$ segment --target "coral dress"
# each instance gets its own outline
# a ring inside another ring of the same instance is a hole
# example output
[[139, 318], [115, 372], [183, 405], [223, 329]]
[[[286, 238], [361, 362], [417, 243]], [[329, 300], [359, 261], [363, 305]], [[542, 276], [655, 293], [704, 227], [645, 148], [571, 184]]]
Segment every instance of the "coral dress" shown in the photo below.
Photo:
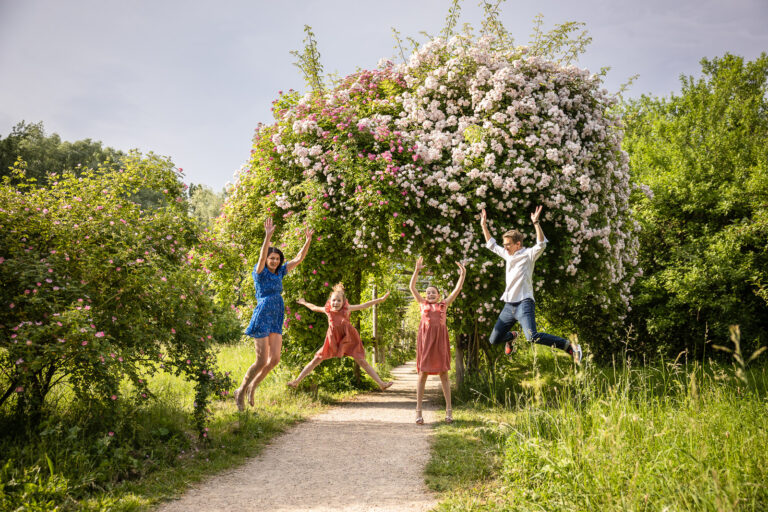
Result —
[[349, 305], [347, 300], [339, 311], [332, 311], [329, 300], [325, 306], [325, 311], [328, 318], [329, 324], [324, 343], [321, 349], [317, 351], [316, 355], [324, 359], [347, 356], [355, 358], [365, 358], [365, 353], [359, 333], [350, 322], [350, 316]]
[[417, 339], [417, 371], [429, 374], [436, 374], [450, 370], [450, 345], [446, 321], [446, 302], [432, 303], [425, 302], [420, 304], [421, 318]]

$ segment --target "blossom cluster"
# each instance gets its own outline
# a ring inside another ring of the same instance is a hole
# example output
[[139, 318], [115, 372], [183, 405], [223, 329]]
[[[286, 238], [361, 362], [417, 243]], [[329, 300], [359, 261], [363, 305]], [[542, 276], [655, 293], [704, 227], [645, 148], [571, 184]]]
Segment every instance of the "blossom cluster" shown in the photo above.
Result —
[[[528, 53], [525, 47], [497, 50], [488, 36], [475, 40], [459, 35], [447, 41], [436, 37], [416, 51], [405, 64], [382, 63], [377, 70], [365, 70], [341, 80], [335, 88], [323, 94], [285, 95], [275, 102], [276, 124], [258, 126], [250, 164], [238, 174], [219, 226], [225, 235], [236, 239], [244, 224], [269, 216], [293, 228], [309, 222], [319, 233], [340, 231], [337, 245], [327, 244], [340, 265], [351, 265], [351, 251], [374, 266], [404, 263], [419, 254], [438, 265], [437, 280], [447, 282], [453, 277], [450, 261], [461, 260], [469, 265], [469, 276], [457, 308], [464, 320], [491, 322], [499, 303], [494, 303], [504, 279], [499, 259], [485, 249], [478, 213], [485, 208], [496, 236], [513, 227], [532, 235], [529, 215], [536, 205], [544, 205], [543, 226], [550, 241], [548, 252], [537, 264], [535, 285], [553, 316], [586, 333], [596, 317], [605, 325], [619, 321], [629, 308], [630, 288], [637, 270], [636, 227], [630, 216], [628, 158], [621, 150], [621, 120], [610, 112], [616, 99], [601, 87], [601, 78], [575, 66], [563, 66]], [[307, 276], [306, 285], [317, 286], [327, 278]]]

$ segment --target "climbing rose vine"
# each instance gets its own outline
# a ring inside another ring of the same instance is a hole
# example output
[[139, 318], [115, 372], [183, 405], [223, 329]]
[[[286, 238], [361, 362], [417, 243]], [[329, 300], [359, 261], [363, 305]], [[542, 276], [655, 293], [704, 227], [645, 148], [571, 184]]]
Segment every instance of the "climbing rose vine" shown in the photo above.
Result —
[[[286, 248], [298, 248], [300, 226], [312, 224], [318, 235], [306, 264], [286, 281], [288, 298], [315, 294], [323, 301], [327, 282], [352, 278], [353, 273], [409, 269], [417, 254], [424, 255], [436, 283], [446, 291], [455, 277], [454, 260], [464, 260], [469, 266], [468, 280], [451, 316], [454, 329], [464, 332], [489, 332], [501, 304], [498, 299], [504, 284], [503, 262], [485, 248], [479, 221], [480, 209], [487, 209], [491, 231], [500, 242], [501, 234], [514, 227], [527, 234], [527, 246], [535, 241], [529, 214], [538, 203], [545, 206], [542, 226], [549, 240], [547, 251], [537, 262], [534, 277], [539, 310], [565, 332], [573, 332], [596, 346], [613, 343], [611, 335], [627, 311], [637, 263], [636, 227], [630, 216], [628, 158], [620, 148], [622, 135], [620, 119], [610, 111], [616, 99], [601, 87], [601, 78], [575, 66], [565, 67], [528, 53], [525, 47], [497, 49], [492, 38], [454, 37], [448, 41], [437, 38], [424, 45], [402, 65], [381, 61], [378, 68], [349, 75], [326, 93], [281, 94], [274, 107], [276, 123], [257, 127], [250, 163], [240, 171], [216, 229], [223, 251], [217, 257], [238, 268], [219, 273], [220, 290], [235, 290], [249, 315], [252, 287], [248, 281], [235, 282], [255, 261], [266, 215], [276, 219]], [[302, 321], [289, 315], [288, 330], [306, 348], [316, 343]]]

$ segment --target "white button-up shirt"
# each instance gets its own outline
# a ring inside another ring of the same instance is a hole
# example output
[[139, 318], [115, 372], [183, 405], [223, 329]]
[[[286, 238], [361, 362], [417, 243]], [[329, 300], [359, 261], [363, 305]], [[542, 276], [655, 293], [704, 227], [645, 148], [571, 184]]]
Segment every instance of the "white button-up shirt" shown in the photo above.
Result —
[[527, 248], [523, 247], [511, 255], [505, 249], [497, 244], [494, 238], [492, 238], [486, 242], [486, 247], [501, 257], [506, 261], [506, 287], [504, 292], [500, 298], [505, 302], [519, 302], [527, 298], [534, 299], [533, 290], [532, 279], [534, 264], [543, 252], [546, 246], [547, 240], [541, 242], [537, 242], [533, 247]]

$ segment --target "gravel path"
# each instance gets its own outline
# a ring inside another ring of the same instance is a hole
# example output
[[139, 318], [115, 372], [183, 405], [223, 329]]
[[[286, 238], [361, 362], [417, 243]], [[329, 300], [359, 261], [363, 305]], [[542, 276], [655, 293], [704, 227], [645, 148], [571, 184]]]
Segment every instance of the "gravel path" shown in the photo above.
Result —
[[[420, 427], [414, 423], [416, 375], [415, 362], [394, 369], [395, 383], [387, 392], [374, 392], [356, 397], [302, 423], [276, 438], [260, 455], [234, 470], [225, 472], [190, 490], [178, 500], [161, 506], [159, 512], [185, 512], [195, 510], [228, 511], [427, 511], [437, 503], [424, 484], [423, 472], [429, 458], [431, 428], [427, 425]], [[436, 412], [434, 398], [439, 391], [439, 379], [431, 376], [427, 384], [424, 416], [427, 424], [442, 419], [442, 409]]]

